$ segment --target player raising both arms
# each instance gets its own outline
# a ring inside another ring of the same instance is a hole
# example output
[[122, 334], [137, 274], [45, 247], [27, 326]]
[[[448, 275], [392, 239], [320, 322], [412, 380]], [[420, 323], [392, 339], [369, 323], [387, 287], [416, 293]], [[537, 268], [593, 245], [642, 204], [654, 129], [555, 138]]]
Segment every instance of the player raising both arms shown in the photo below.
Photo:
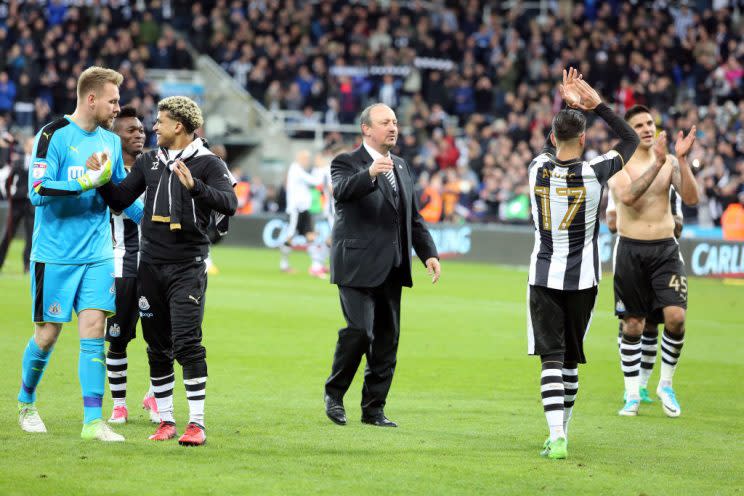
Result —
[[611, 193], [617, 206], [617, 224], [619, 236], [614, 253], [614, 283], [616, 312], [623, 320], [623, 335], [621, 343], [621, 365], [624, 375], [626, 403], [618, 413], [622, 416], [636, 416], [640, 403], [640, 375], [642, 351], [641, 337], [648, 317], [661, 310], [663, 314], [662, 358], [661, 377], [656, 391], [666, 415], [676, 417], [682, 413], [672, 386], [672, 380], [684, 341], [687, 300], [687, 280], [678, 245], [674, 237], [675, 225], [669, 202], [669, 190], [672, 185], [687, 205], [696, 205], [699, 198], [696, 181], [685, 158], [696, 138], [694, 125], [686, 138], [680, 130], [675, 145], [675, 155], [667, 154], [665, 132], [655, 138], [656, 128], [649, 110], [642, 106], [633, 106], [626, 114], [625, 119], [642, 140], [638, 149], [625, 168], [610, 181]]
[[540, 386], [543, 407], [550, 432], [541, 455], [554, 459], [567, 458], [567, 431], [578, 389], [578, 364], [586, 362], [583, 349], [583, 339], [590, 323], [600, 277], [600, 266], [597, 239], [599, 226], [598, 217], [603, 187], [611, 176], [619, 171], [634, 152], [639, 140], [631, 128], [602, 102], [596, 91], [583, 81], [574, 68], [564, 74], [560, 91], [565, 102], [572, 107], [594, 112], [604, 120], [621, 139], [614, 149], [588, 162], [581, 159], [586, 137], [586, 118], [579, 110], [563, 109], [554, 117], [550, 136], [541, 154], [534, 159], [528, 168], [535, 235], [534, 249], [530, 261], [528, 296], [528, 354], [541, 356], [542, 368]]
[[[647, 387], [651, 375], [656, 361], [658, 344], [658, 324], [663, 322], [663, 313], [659, 310], [646, 318], [646, 323], [641, 338], [641, 348], [642, 354], [641, 359], [639, 381], [639, 390], [641, 403], [653, 403]], [[681, 196], [676, 193], [672, 187], [669, 194], [671, 211], [675, 222], [674, 235], [676, 239], [680, 238], [683, 227], [683, 217]], [[606, 220], [608, 228], [613, 234], [617, 232], [617, 217], [616, 206], [611, 194], [609, 194], [606, 212]], [[623, 332], [623, 321], [620, 317], [618, 336], [618, 350], [620, 351]], [[623, 395], [623, 404], [625, 401], [625, 395]]]

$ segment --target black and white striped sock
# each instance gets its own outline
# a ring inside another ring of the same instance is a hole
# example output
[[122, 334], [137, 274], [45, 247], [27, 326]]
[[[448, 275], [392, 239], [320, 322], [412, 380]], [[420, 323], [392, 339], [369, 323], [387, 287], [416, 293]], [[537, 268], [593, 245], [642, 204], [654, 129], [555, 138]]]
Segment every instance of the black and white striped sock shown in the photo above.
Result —
[[568, 363], [564, 363], [562, 371], [562, 377], [564, 389], [564, 432], [567, 437], [569, 423], [572, 417], [572, 413], [579, 387], [578, 372], [578, 365], [575, 361]]
[[541, 397], [545, 415], [550, 431], [550, 437], [551, 441], [561, 437], [565, 437], [564, 426], [564, 386], [562, 372], [563, 365], [562, 360], [554, 360], [549, 357], [542, 357], [541, 385]]
[[658, 331], [655, 333], [645, 329], [641, 339], [641, 346], [642, 354], [640, 367], [639, 384], [641, 388], [646, 388], [655, 363], [657, 354], [658, 336]]
[[162, 422], [175, 422], [173, 410], [173, 390], [175, 382], [175, 377], [173, 373], [169, 374], [169, 375], [161, 377], [151, 377], [151, 382], [158, 409], [158, 413]]
[[684, 334], [673, 335], [665, 328], [663, 332], [661, 348], [661, 357], [662, 359], [660, 384], [664, 386], [672, 386], [672, 381], [684, 342]]
[[106, 365], [109, 387], [113, 401], [114, 407], [121, 406], [126, 406], [127, 373], [128, 361], [126, 351], [122, 352], [111, 351], [110, 348], [106, 356]]
[[189, 423], [196, 423], [203, 427], [205, 426], [204, 421], [204, 414], [206, 385], [207, 377], [198, 377], [200, 378], [184, 379], [186, 394], [189, 406], [190, 418]]
[[624, 379], [626, 395], [626, 400], [640, 400], [639, 383], [641, 356], [641, 340], [640, 336], [632, 336], [624, 335], [621, 344], [621, 367], [624, 375]]

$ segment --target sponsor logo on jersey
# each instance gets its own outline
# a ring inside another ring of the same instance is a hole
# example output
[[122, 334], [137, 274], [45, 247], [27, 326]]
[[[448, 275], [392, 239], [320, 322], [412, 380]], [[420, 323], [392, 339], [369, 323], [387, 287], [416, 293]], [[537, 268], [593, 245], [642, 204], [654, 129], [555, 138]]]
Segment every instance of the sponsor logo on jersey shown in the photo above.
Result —
[[68, 167], [68, 180], [73, 180], [82, 177], [85, 173], [85, 167], [81, 166], [72, 166]]
[[542, 177], [544, 178], [553, 177], [561, 179], [571, 179], [576, 177], [576, 174], [573, 172], [565, 172], [557, 170], [550, 170], [543, 168], [542, 171]]
[[145, 296], [141, 296], [139, 300], [139, 309], [143, 311], [150, 309], [150, 305], [148, 301]]
[[41, 161], [37, 162], [34, 162], [32, 175], [34, 179], [41, 179], [44, 175], [46, 171], [48, 165], [44, 162], [39, 162]]
[[139, 313], [141, 318], [153, 318], [154, 316], [155, 315], [151, 312], [144, 312], [140, 311]]
[[69, 149], [74, 152], [74, 153], [79, 154], [79, 150], [75, 147], [71, 145], [69, 145]]
[[48, 313], [51, 315], [59, 315], [61, 312], [61, 305], [58, 303], [52, 303], [48, 308]]
[[152, 164], [151, 170], [158, 170], [159, 161], [153, 161]]
[[116, 286], [114, 282], [110, 288], [110, 294], [115, 295], [116, 293]]
[[119, 337], [121, 333], [121, 331], [120, 327], [116, 322], [109, 327], [109, 335], [112, 337]]

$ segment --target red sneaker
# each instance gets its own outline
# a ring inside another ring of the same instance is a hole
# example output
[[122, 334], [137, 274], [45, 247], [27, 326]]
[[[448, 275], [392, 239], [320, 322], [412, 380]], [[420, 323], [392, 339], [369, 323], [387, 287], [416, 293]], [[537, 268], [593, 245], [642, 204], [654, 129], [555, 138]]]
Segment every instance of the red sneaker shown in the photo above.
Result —
[[325, 279], [327, 278], [327, 274], [322, 267], [318, 268], [314, 268], [312, 267], [308, 269], [308, 271], [309, 275], [320, 279]]
[[149, 414], [151, 422], [156, 424], [160, 423], [160, 418], [158, 413], [157, 404], [155, 397], [146, 395], [143, 400], [142, 405], [143, 409], [146, 410]]
[[175, 423], [162, 421], [159, 426], [153, 435], [149, 436], [149, 440], [159, 441], [163, 441], [171, 439], [176, 437], [177, 433]]
[[185, 446], [198, 446], [206, 444], [206, 436], [204, 428], [198, 424], [194, 423], [189, 423], [185, 432], [178, 440], [179, 444]]

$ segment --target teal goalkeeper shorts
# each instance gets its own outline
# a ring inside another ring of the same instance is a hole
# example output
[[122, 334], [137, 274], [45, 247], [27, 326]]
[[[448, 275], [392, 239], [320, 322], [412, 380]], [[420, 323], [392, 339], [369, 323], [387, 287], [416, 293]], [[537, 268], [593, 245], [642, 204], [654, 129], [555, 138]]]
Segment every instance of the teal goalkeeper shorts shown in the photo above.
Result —
[[71, 322], [73, 309], [78, 315], [82, 310], [91, 309], [103, 310], [108, 318], [115, 314], [115, 284], [113, 259], [89, 264], [56, 264], [32, 261], [30, 266], [32, 307], [32, 318], [35, 323], [49, 322], [56, 323]]

